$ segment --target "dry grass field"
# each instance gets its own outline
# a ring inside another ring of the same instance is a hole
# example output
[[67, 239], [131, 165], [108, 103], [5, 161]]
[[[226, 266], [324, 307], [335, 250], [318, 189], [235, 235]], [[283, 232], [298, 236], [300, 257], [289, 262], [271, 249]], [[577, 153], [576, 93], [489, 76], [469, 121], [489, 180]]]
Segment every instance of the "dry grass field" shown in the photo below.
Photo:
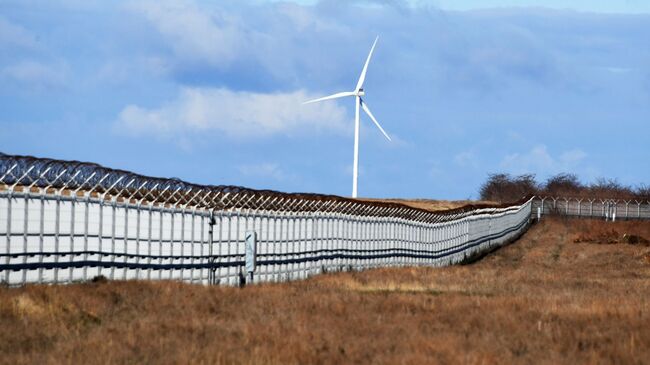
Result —
[[170, 282], [103, 282], [63, 286], [29, 286], [21, 288], [0, 288], [0, 362], [9, 364], [32, 363], [223, 363], [300, 364], [384, 363], [391, 364], [467, 363], [471, 364], [538, 363], [555, 364], [596, 363], [641, 364], [650, 362], [650, 247], [629, 234], [650, 238], [650, 222], [616, 222], [547, 219], [533, 227], [522, 239], [470, 265], [442, 268], [400, 268], [324, 275], [300, 282], [235, 288], [207, 287]]
[[488, 201], [466, 200], [442, 200], [420, 199], [381, 199], [361, 198], [356, 200], [371, 202], [386, 202], [403, 204], [411, 207], [433, 211], [440, 211], [460, 208], [469, 205], [481, 204], [498, 205], [497, 202]]

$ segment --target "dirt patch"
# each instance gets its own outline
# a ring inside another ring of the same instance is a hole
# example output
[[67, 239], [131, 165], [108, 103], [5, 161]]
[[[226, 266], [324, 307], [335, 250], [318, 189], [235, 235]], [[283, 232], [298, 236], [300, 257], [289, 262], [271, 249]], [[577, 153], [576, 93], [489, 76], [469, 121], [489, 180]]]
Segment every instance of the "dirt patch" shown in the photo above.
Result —
[[649, 240], [637, 235], [631, 234], [624, 234], [622, 238], [622, 243], [631, 244], [641, 244], [645, 246], [649, 246], [650, 245], [650, 241]]
[[29, 296], [22, 294], [24, 295], [19, 295], [13, 298], [13, 311], [16, 316], [23, 317], [42, 317], [46, 313], [46, 309], [43, 304], [39, 303], [35, 300]]
[[650, 264], [650, 252], [646, 252], [648, 253], [643, 254], [642, 258], [643, 260], [646, 264]]
[[640, 244], [646, 246], [650, 246], [650, 241], [643, 237], [638, 235], [626, 233], [622, 234], [613, 229], [608, 231], [597, 233], [592, 233], [588, 232], [579, 234], [573, 241], [575, 243], [609, 244], [629, 244], [633, 245]]
[[579, 234], [578, 237], [573, 240], [574, 243], [586, 243], [609, 244], [615, 244], [620, 243], [620, 239], [621, 235], [615, 230], [605, 231], [606, 232], [595, 233], [587, 232]]

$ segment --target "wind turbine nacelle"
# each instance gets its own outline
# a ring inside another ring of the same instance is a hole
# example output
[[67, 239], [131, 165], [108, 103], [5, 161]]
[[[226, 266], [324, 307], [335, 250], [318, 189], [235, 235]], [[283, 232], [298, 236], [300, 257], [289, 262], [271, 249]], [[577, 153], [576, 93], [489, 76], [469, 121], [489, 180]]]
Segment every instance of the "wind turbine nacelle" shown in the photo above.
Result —
[[363, 96], [365, 95], [364, 88], [363, 90], [362, 88], [358, 90], [356, 94], [358, 96]]

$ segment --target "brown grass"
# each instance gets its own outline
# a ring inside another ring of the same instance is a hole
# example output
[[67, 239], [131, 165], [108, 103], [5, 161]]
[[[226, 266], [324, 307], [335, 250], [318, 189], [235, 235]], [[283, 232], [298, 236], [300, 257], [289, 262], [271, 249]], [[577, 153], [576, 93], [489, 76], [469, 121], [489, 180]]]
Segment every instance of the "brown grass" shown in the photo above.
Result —
[[495, 205], [499, 203], [488, 201], [462, 200], [455, 201], [422, 199], [384, 199], [362, 198], [357, 200], [372, 202], [379, 202], [400, 203], [411, 207], [433, 211], [437, 211], [455, 209], [474, 204], [491, 204]]
[[642, 364], [650, 358], [650, 249], [646, 245], [574, 243], [579, 235], [595, 237], [610, 230], [650, 238], [650, 223], [553, 220], [549, 219], [533, 227], [520, 241], [496, 252], [475, 264], [437, 269], [431, 268], [380, 269], [357, 273], [329, 274], [301, 282], [252, 286], [244, 289], [200, 286], [171, 282], [104, 282], [64, 286], [30, 286], [14, 289], [0, 288], [0, 363], [266, 363], [273, 364], [404, 363], [408, 364], [439, 363], [497, 364], [510, 363], [611, 363]]

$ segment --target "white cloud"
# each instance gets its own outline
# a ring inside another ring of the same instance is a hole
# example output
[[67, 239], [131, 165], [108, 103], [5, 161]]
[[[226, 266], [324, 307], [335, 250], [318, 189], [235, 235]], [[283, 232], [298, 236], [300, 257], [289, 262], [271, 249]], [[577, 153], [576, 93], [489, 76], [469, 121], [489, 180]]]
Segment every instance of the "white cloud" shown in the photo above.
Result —
[[65, 77], [66, 71], [64, 65], [51, 65], [29, 60], [16, 63], [8, 66], [0, 70], [0, 79], [22, 83], [35, 88], [45, 88], [61, 86], [65, 83]]
[[513, 141], [521, 142], [525, 141], [524, 137], [519, 132], [511, 130], [508, 130], [506, 133], [507, 138], [508, 138]]
[[453, 161], [458, 165], [462, 167], [468, 167], [475, 168], [479, 166], [478, 158], [474, 152], [469, 150], [465, 151], [459, 153], [454, 156]]
[[175, 139], [208, 132], [220, 132], [232, 137], [261, 137], [275, 135], [294, 136], [329, 131], [345, 133], [350, 129], [345, 109], [334, 102], [329, 102], [301, 105], [304, 101], [314, 97], [301, 90], [288, 93], [271, 93], [237, 92], [221, 88], [183, 88], [176, 99], [157, 108], [149, 109], [134, 105], [129, 105], [122, 110], [116, 122], [118, 130], [134, 135], [156, 136], [168, 139]]
[[542, 175], [550, 175], [565, 172], [575, 172], [583, 167], [581, 165], [588, 155], [583, 151], [577, 148], [561, 153], [558, 158], [552, 156], [545, 145], [536, 145], [530, 151], [523, 153], [516, 153], [508, 155], [501, 161], [501, 168], [511, 173], [517, 174], [530, 173], [534, 173]]
[[447, 177], [447, 175], [446, 171], [443, 167], [439, 162], [433, 162], [428, 171], [428, 173], [429, 177], [435, 179], [439, 179]]
[[35, 37], [23, 28], [8, 21], [0, 17], [0, 49], [11, 46], [29, 49], [34, 49], [38, 47]]
[[568, 165], [572, 164], [576, 164], [579, 163], [587, 157], [587, 154], [583, 151], [579, 149], [574, 149], [565, 152], [560, 155], [560, 159], [559, 160], [563, 163]]
[[172, 47], [176, 56], [185, 59], [207, 61], [216, 66], [223, 67], [227, 66], [240, 56], [244, 47], [251, 43], [251, 35], [247, 33], [243, 23], [234, 15], [218, 9], [202, 9], [192, 1], [144, 1], [131, 6], [132, 10], [144, 15], [160, 34], [168, 40], [168, 44]]
[[145, 56], [143, 57], [132, 55], [125, 59], [116, 58], [105, 61], [103, 65], [99, 66], [94, 76], [101, 84], [121, 84], [132, 80], [134, 75], [147, 76], [158, 78], [166, 75], [169, 71], [171, 67], [168, 60], [160, 57], [152, 56]]
[[240, 173], [246, 176], [259, 177], [266, 178], [270, 178], [277, 181], [284, 181], [296, 179], [294, 175], [286, 173], [277, 163], [260, 163], [262, 164], [245, 165], [239, 166], [238, 169]]
[[[158, 55], [166, 60], [167, 70], [181, 78], [198, 71], [208, 71], [213, 75], [218, 71], [234, 71], [247, 74], [243, 77], [262, 83], [267, 78], [298, 84], [305, 76], [305, 71], [323, 73], [340, 71], [339, 66], [345, 58], [332, 55], [332, 50], [324, 51], [324, 40], [330, 42], [345, 36], [349, 45], [351, 29], [347, 26], [322, 16], [313, 8], [287, 2], [271, 4], [258, 4], [254, 2], [233, 2], [229, 4], [210, 4], [191, 0], [167, 1], [142, 0], [127, 7], [138, 16], [142, 16], [160, 38], [163, 46], [171, 51]], [[335, 41], [342, 49], [341, 42]], [[329, 62], [324, 64], [325, 57]]]
[[627, 67], [611, 66], [608, 66], [604, 67], [599, 67], [597, 68], [614, 74], [626, 74], [635, 71], [635, 70], [636, 69]]

